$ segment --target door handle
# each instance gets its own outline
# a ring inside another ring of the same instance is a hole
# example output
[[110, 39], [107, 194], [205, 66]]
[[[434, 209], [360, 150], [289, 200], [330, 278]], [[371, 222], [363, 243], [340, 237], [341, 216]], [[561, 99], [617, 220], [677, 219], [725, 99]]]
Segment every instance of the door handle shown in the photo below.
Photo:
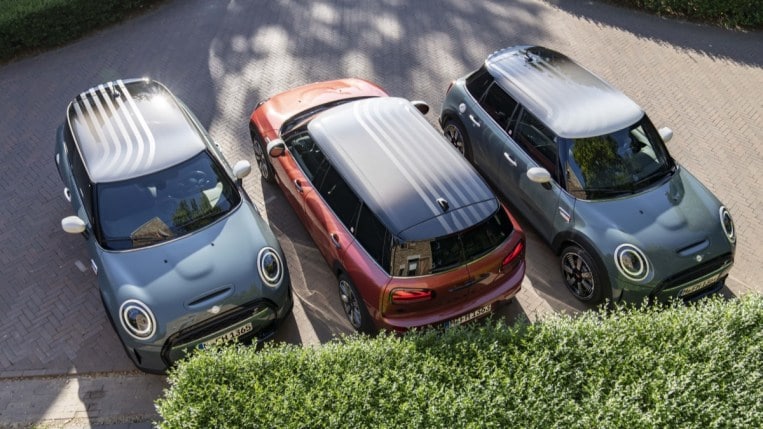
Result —
[[299, 193], [303, 193], [303, 188], [299, 179], [295, 179], [294, 182], [295, 187], [296, 189]]
[[65, 187], [64, 190], [64, 195], [67, 201], [70, 202], [71, 202], [71, 192], [68, 187]]
[[517, 167], [517, 161], [512, 158], [508, 153], [504, 152], [503, 155], [506, 160], [514, 167]]
[[341, 247], [341, 245], [339, 241], [339, 237], [338, 234], [334, 233], [331, 233], [330, 236], [331, 240], [335, 247], [335, 248], [340, 249]]
[[481, 123], [471, 114], [469, 114], [469, 118], [473, 124], [474, 126], [479, 127], [481, 126]]

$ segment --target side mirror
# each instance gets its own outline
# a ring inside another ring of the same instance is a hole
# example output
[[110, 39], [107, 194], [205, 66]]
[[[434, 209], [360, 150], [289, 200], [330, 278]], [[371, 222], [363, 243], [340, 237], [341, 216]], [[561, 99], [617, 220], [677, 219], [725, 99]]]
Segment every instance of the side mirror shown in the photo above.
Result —
[[673, 135], [673, 131], [669, 128], [667, 127], [663, 127], [658, 130], [658, 131], [661, 137], [665, 143], [672, 139]]
[[250, 174], [252, 168], [250, 163], [245, 160], [240, 160], [233, 166], [233, 173], [236, 178], [240, 180]]
[[551, 180], [551, 176], [549, 172], [545, 168], [539, 167], [533, 167], [527, 170], [527, 177], [533, 182], [541, 184], [549, 183]]
[[416, 109], [420, 111], [423, 115], [425, 115], [429, 112], [430, 108], [430, 106], [424, 101], [418, 100], [414, 100], [416, 101], [411, 101], [411, 105], [412, 103]]
[[272, 157], [276, 158], [282, 156], [285, 151], [285, 144], [282, 139], [278, 138], [278, 139], [271, 140], [268, 144], [266, 149], [268, 154]]
[[62, 219], [61, 224], [63, 230], [68, 233], [75, 234], [79, 234], [85, 232], [86, 228], [85, 222], [77, 216], [69, 216]]

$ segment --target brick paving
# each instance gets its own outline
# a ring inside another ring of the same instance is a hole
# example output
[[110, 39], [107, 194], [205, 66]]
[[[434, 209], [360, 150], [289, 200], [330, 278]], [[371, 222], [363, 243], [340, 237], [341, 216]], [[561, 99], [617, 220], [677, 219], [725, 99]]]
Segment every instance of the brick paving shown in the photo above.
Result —
[[[234, 2], [194, 0], [169, 2], [144, 15], [61, 48], [0, 67], [0, 166], [5, 178], [0, 184], [0, 386], [0, 426], [40, 424], [68, 427], [140, 427], [155, 418], [151, 401], [161, 393], [165, 378], [135, 373], [103, 312], [82, 237], [64, 234], [58, 221], [71, 213], [52, 159], [55, 131], [70, 100], [82, 90], [111, 79], [150, 76], [163, 82], [195, 111], [231, 161], [253, 158], [246, 125], [250, 110], [258, 100], [293, 86], [336, 77], [355, 76], [376, 81], [395, 95], [426, 100], [433, 106], [429, 117], [433, 125], [449, 81], [476, 67], [493, 50], [516, 44], [542, 44], [566, 53], [637, 100], [658, 126], [670, 126], [676, 135], [669, 145], [672, 154], [732, 210], [739, 236], [736, 264], [728, 282], [727, 295], [763, 292], [757, 279], [763, 272], [763, 247], [757, 241], [763, 234], [761, 173], [763, 162], [763, 33], [739, 32], [668, 20], [594, 2], [525, 0], [520, 2], [406, 0]], [[349, 330], [336, 297], [334, 278], [278, 190], [261, 183], [256, 173], [245, 179], [245, 186], [273, 224], [286, 251], [300, 305], [278, 335], [281, 341], [316, 345]], [[518, 299], [501, 310], [506, 317], [524, 316], [535, 320], [550, 312], [584, 309], [561, 287], [555, 256], [529, 229], [528, 275]]]

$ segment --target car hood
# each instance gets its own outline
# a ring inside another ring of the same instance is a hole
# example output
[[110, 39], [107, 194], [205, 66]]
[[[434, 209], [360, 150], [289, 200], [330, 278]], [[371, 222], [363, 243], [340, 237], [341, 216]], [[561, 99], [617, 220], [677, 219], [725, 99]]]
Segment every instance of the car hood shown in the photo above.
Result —
[[156, 314], [157, 319], [171, 320], [174, 316], [199, 310], [205, 310], [215, 305], [225, 308], [246, 302], [263, 295], [263, 287], [257, 268], [257, 259], [260, 248], [271, 245], [283, 257], [277, 242], [268, 225], [245, 199], [238, 208], [226, 217], [200, 230], [175, 240], [154, 246], [121, 252], [105, 252], [101, 255], [103, 275], [107, 277], [105, 284], [110, 285], [111, 290], [104, 290], [105, 299], [112, 301], [112, 309], [128, 299], [138, 299], [145, 303], [157, 313], [163, 313], [166, 317]]
[[669, 180], [638, 194], [605, 201], [576, 201], [575, 206], [575, 214], [576, 222], [594, 230], [599, 230], [599, 236], [603, 236], [611, 243], [629, 242], [637, 245], [649, 253], [653, 250], [672, 250], [678, 252], [708, 240], [714, 239], [723, 233], [719, 216], [720, 203], [716, 197], [685, 169], [679, 167]]

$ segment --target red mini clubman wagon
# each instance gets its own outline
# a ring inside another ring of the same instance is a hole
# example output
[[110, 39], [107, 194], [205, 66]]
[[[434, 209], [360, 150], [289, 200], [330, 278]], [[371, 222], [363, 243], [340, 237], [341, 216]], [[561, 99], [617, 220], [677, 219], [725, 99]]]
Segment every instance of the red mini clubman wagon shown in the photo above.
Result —
[[259, 169], [265, 181], [278, 183], [337, 278], [339, 295], [350, 323], [360, 332], [373, 333], [382, 328], [399, 331], [421, 326], [458, 324], [490, 314], [498, 302], [510, 299], [520, 290], [525, 271], [525, 239], [521, 228], [477, 173], [426, 120], [427, 104], [389, 96], [381, 87], [363, 80], [347, 79], [311, 84], [284, 92], [258, 104], [250, 117], [250, 130]]

